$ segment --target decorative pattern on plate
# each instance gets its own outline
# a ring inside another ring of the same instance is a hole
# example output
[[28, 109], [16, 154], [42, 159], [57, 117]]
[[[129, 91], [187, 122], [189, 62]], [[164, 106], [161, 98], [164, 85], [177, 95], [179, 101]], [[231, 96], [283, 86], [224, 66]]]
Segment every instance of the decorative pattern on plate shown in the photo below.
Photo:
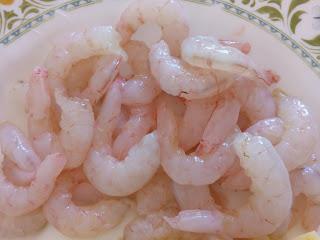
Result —
[[[187, 0], [190, 1], [209, 5], [215, 3], [222, 6], [225, 11], [248, 21], [258, 26], [271, 33], [289, 47], [299, 56], [316, 72], [320, 75], [320, 0]], [[27, 32], [55, 16], [57, 10], [70, 11], [85, 6], [100, 2], [103, 0], [4, 0], [0, 0], [0, 44], [7, 45], [9, 44]]]

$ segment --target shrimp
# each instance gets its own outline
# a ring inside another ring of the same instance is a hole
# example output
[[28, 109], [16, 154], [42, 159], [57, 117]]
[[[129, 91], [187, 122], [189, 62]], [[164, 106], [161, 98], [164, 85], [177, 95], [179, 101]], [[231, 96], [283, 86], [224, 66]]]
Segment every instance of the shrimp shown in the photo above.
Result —
[[46, 68], [36, 67], [33, 71], [32, 75], [30, 80], [26, 98], [26, 110], [28, 118], [28, 126], [29, 136], [33, 139], [45, 132], [50, 131], [51, 127], [50, 114], [51, 99], [50, 98], [48, 84], [46, 83], [48, 76], [48, 72]]
[[196, 99], [214, 96], [230, 87], [232, 84], [233, 80], [227, 79], [223, 76], [217, 76], [212, 70], [190, 66], [179, 59], [172, 57], [168, 46], [163, 40], [158, 43], [153, 45], [150, 50], [149, 59], [151, 72], [159, 84], [161, 89], [167, 93], [174, 96], [179, 96], [188, 99]]
[[266, 74], [266, 72], [258, 69], [249, 57], [236, 48], [226, 45], [221, 44], [218, 40], [211, 36], [203, 36], [199, 36], [189, 37], [185, 39], [182, 43], [181, 48], [181, 56], [183, 60], [193, 66], [208, 69], [215, 71], [218, 76], [221, 75], [225, 81], [229, 80], [230, 81], [238, 80], [241, 78], [246, 78], [258, 80], [262, 80], [268, 83], [272, 82], [271, 78], [271, 74]]
[[182, 42], [189, 34], [189, 28], [188, 23], [186, 19], [185, 13], [183, 8], [179, 1], [175, 0], [158, 0], [154, 1], [142, 0], [138, 0], [129, 5], [125, 11], [122, 14], [116, 28], [119, 32], [122, 37], [123, 44], [127, 43], [131, 38], [131, 37], [139, 28], [141, 26], [146, 23], [154, 23], [161, 27], [162, 33], [162, 39], [168, 43], [170, 50], [174, 56], [179, 56], [180, 52], [180, 46]]
[[251, 79], [244, 78], [239, 80], [235, 82], [231, 90], [232, 93], [234, 94], [241, 104], [241, 108], [246, 114], [252, 124], [264, 119], [276, 117], [276, 104], [271, 92], [268, 88], [263, 82], [255, 81]]
[[117, 121], [113, 136], [118, 136], [122, 130], [123, 126], [127, 123], [130, 117], [130, 113], [128, 109], [126, 108], [128, 107], [122, 106], [121, 109], [121, 111], [117, 118]]
[[303, 194], [309, 199], [313, 202], [317, 204], [320, 204], [320, 190], [319, 186], [320, 182], [320, 163], [314, 163], [314, 164], [300, 168], [297, 169], [291, 172], [291, 177], [292, 187], [295, 195], [299, 195], [301, 193]]
[[198, 153], [209, 153], [216, 150], [223, 142], [234, 130], [236, 128], [240, 110], [240, 105], [238, 101], [232, 96], [226, 95], [222, 99], [218, 100], [217, 106], [212, 115], [203, 133], [200, 143], [198, 147]]
[[86, 161], [84, 163], [84, 171], [90, 182], [100, 191], [111, 196], [127, 196], [141, 189], [153, 176], [156, 172], [160, 164], [160, 152], [156, 132], [151, 133], [146, 135], [136, 144], [130, 149], [124, 160], [120, 161], [112, 156], [107, 149], [103, 149], [91, 150]]
[[162, 218], [165, 216], [172, 216], [177, 213], [177, 209], [172, 208], [161, 210], [161, 211], [149, 214], [146, 216], [141, 216], [134, 220], [125, 227], [124, 234], [124, 240], [154, 240], [158, 239], [165, 240], [173, 239], [186, 240], [210, 240], [209, 236], [202, 234], [188, 233], [175, 230]]
[[161, 91], [159, 87], [157, 85], [154, 79], [149, 75], [138, 75], [127, 81], [122, 84], [122, 90], [121, 88], [122, 96], [122, 104], [130, 106], [134, 105], [138, 105], [143, 104], [141, 105], [149, 104], [159, 95]]
[[101, 110], [100, 114], [97, 119], [96, 134], [93, 148], [89, 152], [87, 159], [84, 163], [84, 172], [93, 186], [103, 193], [112, 196], [127, 196], [141, 189], [153, 176], [156, 172], [160, 164], [160, 152], [157, 137], [157, 133], [153, 132], [144, 136], [139, 142], [131, 147], [126, 157], [121, 161], [112, 156], [112, 136], [116, 126], [116, 122], [121, 110], [121, 102], [120, 83], [116, 81], [111, 87], [105, 99], [105, 103]]
[[204, 131], [212, 114], [212, 113], [216, 106], [216, 101], [212, 98], [205, 98], [203, 99], [187, 100], [185, 104], [186, 108], [184, 115], [179, 127], [179, 142], [181, 147], [186, 151], [190, 150], [197, 145], [200, 141]]
[[233, 163], [235, 158], [235, 155], [231, 148], [231, 143], [233, 136], [230, 136], [225, 142], [220, 145], [216, 151], [209, 154], [201, 155], [195, 155], [198, 153], [194, 153], [190, 155], [186, 155], [184, 151], [178, 146], [178, 126], [174, 114], [166, 102], [163, 101], [159, 103], [157, 115], [157, 128], [159, 135], [159, 140], [161, 152], [161, 164], [167, 174], [176, 182], [182, 185], [193, 185], [195, 186], [211, 184], [221, 177]]
[[9, 238], [22, 237], [26, 237], [26, 235], [32, 234], [39, 231], [40, 230], [46, 225], [47, 221], [43, 213], [41, 208], [38, 209], [25, 215], [19, 216], [17, 217], [7, 216], [2, 213], [0, 213], [0, 234], [1, 238], [5, 238], [5, 239]]
[[32, 172], [40, 165], [41, 161], [40, 159], [33, 149], [31, 144], [25, 136], [20, 129], [9, 123], [2, 123], [0, 126], [0, 144], [2, 153], [9, 159], [13, 162], [22, 170]]
[[58, 105], [61, 109], [61, 118], [60, 123], [61, 130], [59, 134], [59, 139], [63, 148], [65, 153], [68, 160], [65, 167], [69, 169], [79, 167], [83, 162], [91, 146], [92, 141], [93, 137], [94, 127], [94, 116], [92, 108], [88, 100], [84, 99], [76, 98], [68, 98], [61, 93], [58, 89], [55, 93], [55, 97]]
[[155, 118], [154, 114], [153, 105], [147, 105], [139, 107], [133, 107], [130, 109], [131, 115], [128, 121], [122, 128], [119, 134], [114, 141], [112, 151], [113, 151], [113, 155], [119, 159], [123, 159], [127, 155], [130, 148], [141, 140], [143, 136], [150, 132], [155, 125]]
[[56, 45], [49, 54], [44, 64], [48, 70], [48, 80], [50, 88], [54, 93], [55, 88], [64, 89], [64, 78], [70, 70], [73, 64], [81, 60], [95, 56], [114, 55], [122, 58], [126, 61], [127, 56], [120, 46], [121, 36], [110, 26], [97, 26], [87, 29], [82, 32], [75, 32], [65, 37], [64, 42], [58, 46]]
[[257, 122], [253, 125], [251, 126], [247, 129], [245, 131], [252, 134], [252, 135], [265, 137], [266, 138], [274, 145], [278, 144], [281, 140], [283, 134], [285, 130], [284, 126], [284, 122], [279, 118], [275, 117], [277, 118], [272, 118], [261, 120]]
[[70, 237], [90, 237], [112, 228], [120, 223], [128, 209], [128, 205], [120, 200], [105, 200], [101, 199], [96, 203], [84, 206], [76, 205], [72, 200], [72, 195], [71, 191], [76, 185], [86, 181], [85, 177], [82, 172], [77, 169], [70, 172], [66, 172], [59, 177], [54, 191], [44, 206], [44, 213], [49, 223], [51, 224], [63, 234]]
[[134, 75], [143, 75], [150, 74], [149, 65], [149, 61], [148, 59], [150, 50], [144, 42], [140, 41], [130, 40], [123, 47], [123, 48], [126, 52], [128, 56], [128, 63], [131, 67]]
[[319, 228], [320, 224], [319, 216], [320, 212], [320, 205], [312, 204], [313, 203], [309, 203], [305, 206], [304, 207], [305, 209], [303, 214], [302, 223], [303, 227], [309, 231], [317, 230]]
[[146, 186], [145, 186], [136, 193], [137, 211], [139, 215], [147, 215], [153, 212], [156, 212], [169, 207], [176, 207], [176, 202], [173, 193], [171, 185], [172, 181], [162, 170], [159, 170]]
[[228, 40], [219, 40], [219, 43], [223, 45], [223, 46], [227, 46], [231, 47], [236, 48], [241, 51], [241, 52], [245, 54], [249, 54], [251, 50], [251, 46], [249, 42], [243, 42]]
[[252, 194], [246, 204], [239, 208], [231, 215], [227, 215], [218, 210], [213, 211], [203, 210], [188, 210], [180, 212], [178, 216], [171, 218], [165, 217], [166, 221], [174, 228], [179, 230], [204, 233], [213, 233], [222, 232], [233, 238], [252, 238], [266, 235], [274, 232], [289, 215], [292, 204], [292, 196], [289, 175], [285, 166], [280, 157], [269, 141], [263, 137], [253, 136], [247, 133], [239, 133], [234, 141], [234, 146], [237, 154], [240, 159], [240, 163], [252, 180], [251, 190]]
[[59, 152], [62, 153], [64, 152], [64, 149], [60, 142], [59, 138], [56, 134], [48, 132], [45, 132], [37, 137], [33, 142], [33, 146], [35, 150], [41, 159], [43, 159], [48, 155]]
[[288, 170], [290, 171], [302, 165], [308, 161], [311, 154], [314, 149], [317, 142], [319, 138], [319, 134], [316, 122], [308, 107], [300, 100], [294, 97], [286, 96], [279, 92], [276, 92], [277, 112], [279, 118], [283, 120], [284, 124], [284, 132], [282, 136], [281, 140], [275, 147], [285, 164]]
[[66, 162], [66, 160], [62, 154], [54, 154], [46, 157], [36, 170], [36, 175], [34, 180], [29, 184], [31, 185], [25, 187], [17, 186], [8, 181], [4, 175], [2, 167], [4, 155], [1, 156], [0, 179], [0, 211], [5, 214], [11, 216], [17, 216], [29, 213], [41, 206], [49, 197], [54, 187], [55, 181], [57, 177], [62, 171]]
[[209, 187], [206, 185], [200, 186], [196, 186], [180, 185], [176, 183], [173, 183], [173, 190], [176, 200], [178, 203], [181, 210], [200, 209], [209, 210], [214, 209], [216, 208], [214, 199], [211, 195]]
[[111, 55], [107, 55], [99, 58], [95, 66], [95, 70], [93, 75], [89, 80], [88, 85], [82, 92], [79, 97], [89, 99], [92, 105], [95, 105], [105, 93], [112, 82], [118, 73], [121, 60], [121, 56]]

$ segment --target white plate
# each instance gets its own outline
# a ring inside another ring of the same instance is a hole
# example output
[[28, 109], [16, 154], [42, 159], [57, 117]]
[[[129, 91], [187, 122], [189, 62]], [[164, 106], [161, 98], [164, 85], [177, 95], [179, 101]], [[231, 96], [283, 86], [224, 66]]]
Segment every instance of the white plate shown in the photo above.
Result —
[[[229, 1], [217, 0], [214, 5], [210, 0], [198, 1], [209, 5], [184, 2], [191, 27], [191, 34], [211, 34], [219, 38], [248, 41], [252, 44], [251, 56], [257, 63], [265, 68], [275, 70], [281, 77], [280, 87], [290, 94], [301, 98], [310, 105], [320, 123], [319, 93], [320, 85], [320, 18], [320, 0], [307, 1], [303, 4], [294, 4], [302, 1], [294, 0], [259, 1], [253, 0]], [[22, 11], [19, 7], [24, 2], [20, 1], [0, 0], [0, 115], [0, 122], [8, 120], [25, 129], [26, 125], [24, 110], [24, 96], [30, 72], [36, 65], [40, 65], [47, 54], [55, 37], [65, 32], [79, 30], [85, 27], [104, 24], [111, 25], [115, 24], [121, 11], [125, 8], [129, 1], [125, 0], [108, 0], [102, 1], [88, 0], [54, 1], [26, 0], [29, 4], [28, 8], [31, 13], [26, 15], [27, 10]], [[38, 240], [43, 239], [67, 239], [50, 227], [39, 235], [24, 239]], [[115, 240], [122, 234], [111, 233], [110, 238], [102, 237], [96, 239]], [[305, 13], [300, 16], [301, 21], [297, 21], [296, 17], [303, 9]], [[5, 18], [5, 12], [11, 12], [13, 17]], [[7, 29], [10, 22], [14, 22], [11, 29]], [[13, 2], [12, 4], [6, 5], [1, 4], [5, 2]]]

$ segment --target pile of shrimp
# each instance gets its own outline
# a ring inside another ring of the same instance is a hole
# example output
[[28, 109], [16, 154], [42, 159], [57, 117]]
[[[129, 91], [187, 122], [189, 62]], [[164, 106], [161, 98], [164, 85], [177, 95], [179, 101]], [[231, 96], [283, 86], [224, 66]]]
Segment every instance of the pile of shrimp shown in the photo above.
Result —
[[[124, 228], [123, 240], [197, 239], [201, 240], [251, 238], [270, 236], [280, 237], [299, 221], [307, 230], [316, 230], [320, 224], [320, 167], [317, 125], [308, 105], [276, 88], [279, 77], [270, 70], [261, 69], [250, 59], [250, 43], [218, 39], [213, 36], [191, 36], [182, 4], [177, 0], [141, 0], [131, 3], [121, 16], [116, 26], [97, 26], [63, 36], [63, 40], [52, 48], [45, 61], [33, 70], [26, 96], [27, 134], [9, 122], [0, 124], [0, 238], [24, 236], [38, 232], [48, 223], [68, 237], [92, 237], [105, 233], [121, 223], [130, 209], [136, 211], [137, 217]], [[134, 35], [140, 27], [150, 23], [162, 31], [158, 38], [152, 41], [134, 40]]]

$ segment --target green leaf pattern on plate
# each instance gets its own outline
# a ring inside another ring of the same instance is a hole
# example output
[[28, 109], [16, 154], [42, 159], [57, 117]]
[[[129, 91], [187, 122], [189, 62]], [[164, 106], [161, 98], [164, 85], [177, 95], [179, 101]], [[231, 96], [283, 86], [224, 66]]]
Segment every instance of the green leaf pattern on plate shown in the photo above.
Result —
[[299, 23], [299, 21], [300, 23], [302, 19], [300, 17], [307, 12], [300, 10], [296, 12], [295, 12], [291, 18], [290, 24], [290, 28], [293, 34], [294, 33], [295, 35], [296, 28]]
[[282, 15], [280, 11], [277, 9], [273, 7], [269, 6], [264, 6], [262, 7], [257, 9], [256, 11], [261, 14], [267, 14], [270, 20], [275, 21], [282, 21], [284, 20]]

